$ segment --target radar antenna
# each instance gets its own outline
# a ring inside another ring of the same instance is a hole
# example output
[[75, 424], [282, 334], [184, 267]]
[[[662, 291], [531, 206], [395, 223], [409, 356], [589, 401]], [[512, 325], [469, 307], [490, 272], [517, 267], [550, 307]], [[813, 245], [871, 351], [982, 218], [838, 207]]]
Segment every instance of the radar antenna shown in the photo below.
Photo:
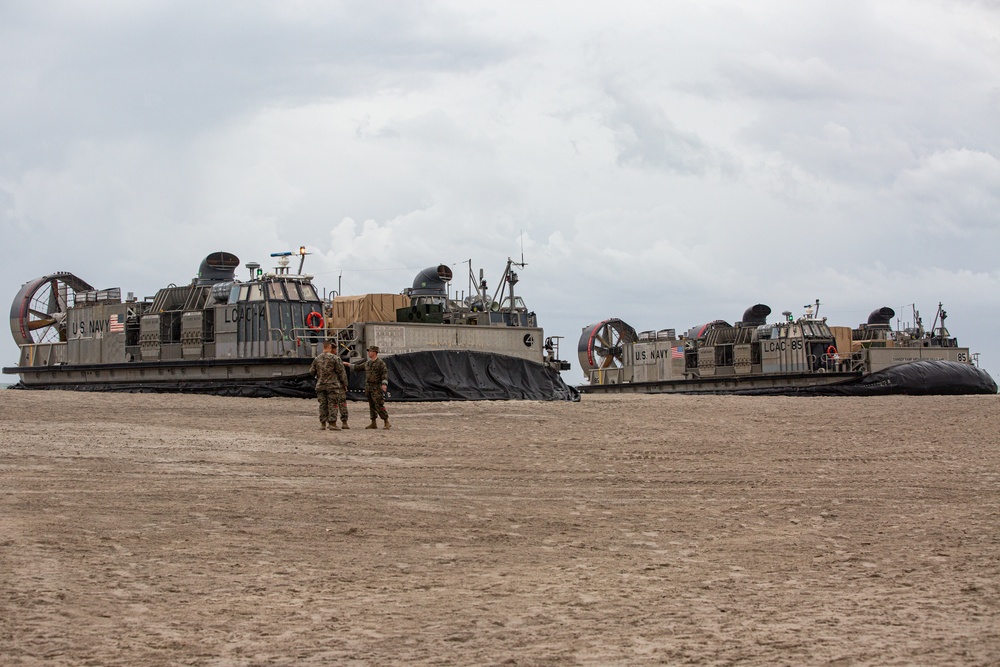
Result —
[[[933, 338], [945, 338], [950, 335], [945, 326], [945, 321], [947, 317], [947, 313], [943, 308], [943, 303], [939, 302], [937, 310], [931, 330], [931, 334]], [[937, 326], [938, 321], [940, 318], [940, 327]]]
[[[522, 268], [527, 265], [523, 261], [519, 263], [515, 262], [512, 258], [508, 257], [507, 263], [499, 284], [493, 298], [494, 303], [500, 297], [506, 286], [509, 288], [507, 312], [516, 313], [515, 302], [514, 286], [519, 280], [517, 273], [513, 269], [513, 267]], [[482, 286], [485, 287], [485, 282]]]

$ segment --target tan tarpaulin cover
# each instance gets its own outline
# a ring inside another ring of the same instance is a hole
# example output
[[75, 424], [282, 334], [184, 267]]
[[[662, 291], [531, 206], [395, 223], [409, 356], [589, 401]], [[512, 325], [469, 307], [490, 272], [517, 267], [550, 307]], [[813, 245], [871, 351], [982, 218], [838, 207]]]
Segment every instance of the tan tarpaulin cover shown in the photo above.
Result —
[[396, 309], [410, 306], [410, 298], [401, 294], [365, 294], [354, 296], [339, 296], [334, 298], [326, 317], [328, 329], [334, 330], [343, 328], [355, 322], [396, 322]]
[[[842, 360], [847, 360], [853, 351], [857, 351], [852, 346], [852, 331], [851, 327], [841, 326], [829, 326], [835, 338], [835, 345]], [[858, 349], [861, 349], [859, 344]]]
[[[865, 346], [864, 341], [856, 341], [852, 340], [852, 328], [843, 326], [831, 326], [830, 328], [836, 339], [836, 347], [843, 360], [852, 353], [860, 350]], [[891, 340], [885, 340], [878, 343], [877, 347], [895, 347], [895, 341]]]

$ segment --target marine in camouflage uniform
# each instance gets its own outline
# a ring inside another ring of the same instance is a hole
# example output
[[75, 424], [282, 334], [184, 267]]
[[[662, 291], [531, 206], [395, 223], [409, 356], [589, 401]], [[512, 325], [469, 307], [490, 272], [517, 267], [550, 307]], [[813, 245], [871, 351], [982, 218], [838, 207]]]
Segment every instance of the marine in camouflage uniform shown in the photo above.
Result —
[[319, 416], [321, 424], [320, 430], [326, 430], [328, 423], [330, 430], [337, 430], [337, 412], [339, 411], [343, 428], [349, 428], [347, 424], [348, 414], [346, 402], [346, 394], [348, 383], [346, 371], [340, 358], [333, 353], [334, 345], [329, 341], [324, 343], [324, 351], [313, 360], [309, 372], [316, 377], [316, 393], [319, 404]]
[[381, 418], [384, 423], [383, 429], [391, 428], [384, 402], [384, 395], [387, 391], [388, 372], [385, 362], [377, 357], [379, 350], [378, 346], [369, 346], [368, 351], [368, 360], [354, 364], [353, 370], [364, 370], [366, 375], [365, 391], [368, 399], [371, 422], [367, 429], [377, 429], [376, 417]]
[[341, 364], [340, 368], [343, 373], [341, 388], [331, 400], [333, 401], [330, 406], [331, 428], [335, 428], [336, 418], [336, 412], [339, 412], [342, 429], [349, 429], [348, 423], [347, 391], [348, 383], [346, 371]]

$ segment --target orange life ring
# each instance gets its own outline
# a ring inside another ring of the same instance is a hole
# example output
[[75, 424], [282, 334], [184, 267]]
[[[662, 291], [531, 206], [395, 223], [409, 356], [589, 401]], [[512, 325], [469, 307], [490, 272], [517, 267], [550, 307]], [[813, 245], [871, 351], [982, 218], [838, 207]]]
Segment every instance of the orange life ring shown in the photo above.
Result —
[[837, 354], [837, 348], [833, 345], [829, 345], [826, 351], [826, 352], [829, 357], [832, 357]]
[[323, 329], [324, 321], [322, 315], [316, 311], [311, 311], [306, 318], [306, 324], [309, 329], [316, 331]]

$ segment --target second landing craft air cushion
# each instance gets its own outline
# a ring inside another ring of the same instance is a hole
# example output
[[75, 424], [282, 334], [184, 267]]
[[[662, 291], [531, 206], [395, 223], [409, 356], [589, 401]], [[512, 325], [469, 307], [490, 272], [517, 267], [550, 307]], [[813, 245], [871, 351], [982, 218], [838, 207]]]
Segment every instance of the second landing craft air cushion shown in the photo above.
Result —
[[[389, 369], [393, 400], [487, 400], [498, 399], [579, 400], [578, 392], [565, 384], [558, 373], [569, 365], [558, 359], [558, 338], [547, 338], [514, 289], [516, 264], [509, 260], [494, 299], [489, 296], [481, 274], [473, 294], [470, 265], [470, 297], [459, 301], [448, 296], [452, 270], [443, 264], [422, 271], [403, 293], [321, 298], [310, 275], [302, 274], [306, 248], [300, 248], [298, 273], [290, 272], [291, 252], [274, 253], [278, 266], [266, 273], [257, 262], [248, 263], [249, 280], [237, 279], [240, 258], [229, 252], [213, 252], [202, 261], [197, 274], [188, 285], [165, 287], [141, 301], [129, 294], [123, 299], [119, 288], [98, 290], [70, 272], [53, 273], [25, 283], [15, 297], [10, 315], [11, 332], [20, 349], [18, 365], [3, 370], [20, 376], [19, 388], [141, 392], [183, 392], [254, 396], [313, 396], [315, 387], [308, 368], [325, 340], [333, 340], [342, 359], [351, 362], [363, 360], [368, 345], [378, 345]], [[361, 398], [363, 379], [352, 372], [350, 397]]]
[[578, 345], [579, 359], [588, 383], [578, 388], [585, 393], [706, 393], [828, 395], [933, 394], [996, 394], [997, 383], [975, 363], [978, 357], [952, 337], [945, 326], [946, 313], [940, 304], [930, 331], [925, 330], [918, 312], [914, 311], [914, 326], [895, 332], [890, 325], [895, 312], [887, 306], [874, 310], [866, 322], [856, 328], [832, 326], [818, 316], [819, 301], [797, 319], [787, 310], [779, 321], [768, 323], [771, 308], [761, 303], [748, 308], [734, 325], [720, 319], [698, 325], [679, 335], [672, 328], [638, 333], [621, 319], [608, 319], [584, 328]]

